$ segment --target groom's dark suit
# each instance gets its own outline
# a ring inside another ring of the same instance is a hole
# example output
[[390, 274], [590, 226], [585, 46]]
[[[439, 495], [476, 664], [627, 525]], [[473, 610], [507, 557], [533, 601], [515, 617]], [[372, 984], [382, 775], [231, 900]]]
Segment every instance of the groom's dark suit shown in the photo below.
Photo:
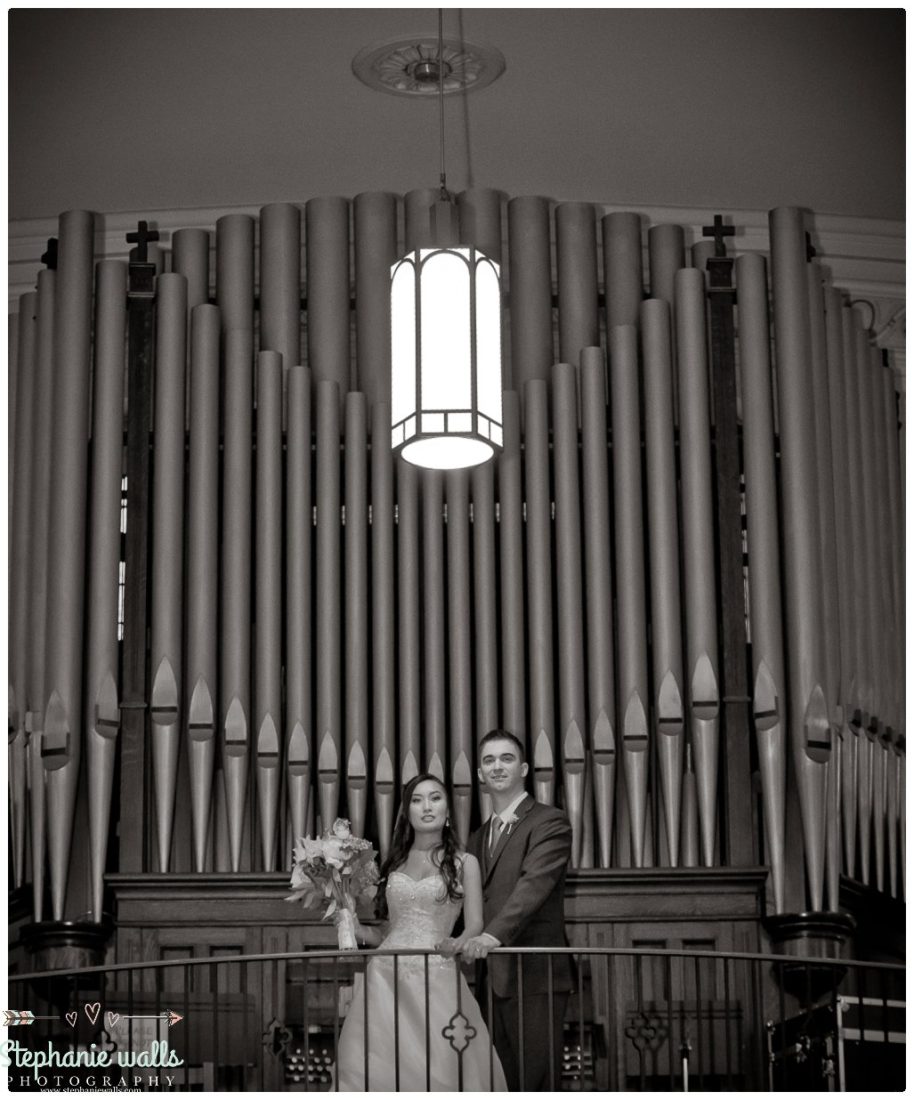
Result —
[[[468, 848], [478, 859], [482, 870], [484, 930], [505, 946], [530, 947], [567, 947], [564, 923], [564, 883], [571, 850], [572, 832], [567, 818], [560, 810], [537, 802], [528, 795], [516, 810], [517, 821], [503, 830], [491, 855], [488, 851], [489, 827], [487, 823], [469, 837]], [[568, 993], [574, 988], [574, 971], [569, 955], [552, 956], [551, 991], [554, 999], [552, 1062], [554, 1084], [550, 1082], [550, 1028], [547, 995], [550, 990], [550, 956], [537, 954], [521, 956], [494, 954], [487, 958], [487, 979], [493, 995], [493, 1036], [511, 1090], [521, 1088], [518, 1062], [523, 1060], [523, 1090], [559, 1088], [561, 1064], [561, 1022]], [[523, 1025], [519, 1025], [521, 994], [523, 1002]], [[523, 1051], [518, 1040], [522, 1029]]]

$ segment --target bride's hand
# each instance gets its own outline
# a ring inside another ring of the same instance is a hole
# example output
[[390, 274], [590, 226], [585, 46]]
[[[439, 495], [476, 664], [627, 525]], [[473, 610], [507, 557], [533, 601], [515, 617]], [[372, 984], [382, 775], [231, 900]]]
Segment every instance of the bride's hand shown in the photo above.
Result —
[[452, 937], [447, 937], [435, 945], [435, 950], [445, 957], [450, 958], [454, 956], [459, 950], [456, 940]]
[[369, 941], [368, 931], [360, 922], [357, 916], [354, 916], [354, 932], [358, 946], [368, 946], [368, 939]]

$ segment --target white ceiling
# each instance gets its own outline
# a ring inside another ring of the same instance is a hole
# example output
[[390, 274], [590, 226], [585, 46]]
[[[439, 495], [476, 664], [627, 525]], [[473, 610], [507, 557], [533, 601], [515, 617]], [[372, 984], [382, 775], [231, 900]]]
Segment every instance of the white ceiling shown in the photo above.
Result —
[[[904, 219], [904, 10], [444, 9], [444, 35], [499, 49], [507, 59], [506, 73], [491, 87], [446, 100], [449, 186], [493, 186], [506, 192], [619, 204], [761, 209], [789, 203], [825, 213]], [[247, 205], [373, 190], [405, 191], [438, 183], [437, 105], [373, 92], [352, 76], [351, 61], [361, 48], [402, 36], [436, 33], [436, 9], [306, 9], [11, 10], [9, 21], [9, 218], [44, 218], [75, 207], [111, 212]]]

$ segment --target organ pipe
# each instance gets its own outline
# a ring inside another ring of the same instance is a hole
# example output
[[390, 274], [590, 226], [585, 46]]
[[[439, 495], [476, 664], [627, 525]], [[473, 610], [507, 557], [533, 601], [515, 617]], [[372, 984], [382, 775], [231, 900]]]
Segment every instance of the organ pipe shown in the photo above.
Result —
[[[8, 317], [8, 365], [8, 410], [15, 410], [17, 389], [18, 371], [16, 365], [18, 361], [19, 329], [20, 316], [18, 312], [9, 312]], [[15, 447], [15, 432], [8, 432], [8, 555], [11, 551], [12, 539], [12, 522], [14, 487]]]
[[471, 639], [471, 609], [472, 605], [469, 514], [469, 471], [453, 470], [446, 473], [447, 523], [446, 527], [447, 561], [448, 687], [450, 742], [450, 751], [447, 772], [451, 790], [453, 825], [461, 843], [465, 844], [469, 835], [473, 796], [473, 729]]
[[638, 325], [641, 301], [643, 296], [641, 221], [639, 214], [626, 212], [616, 212], [604, 216], [601, 220], [603, 247], [604, 277], [607, 331], [618, 325]]
[[863, 400], [865, 387], [862, 376], [866, 355], [866, 336], [857, 313], [848, 307], [847, 315], [850, 339], [850, 353], [845, 364], [848, 375], [848, 391], [855, 447], [852, 451], [856, 471], [858, 508], [854, 512], [855, 582], [859, 583], [861, 589], [856, 595], [856, 629], [859, 637], [860, 697], [861, 719], [858, 762], [858, 835], [862, 881], [868, 885], [871, 877], [871, 849], [873, 837], [873, 775], [875, 744], [875, 733], [878, 728], [878, 716], [876, 712], [874, 626], [878, 628], [871, 614], [872, 575], [870, 562], [871, 540], [867, 527], [871, 517], [871, 507], [866, 498], [872, 487], [868, 460], [866, 456], [869, 423]]
[[282, 376], [285, 384], [289, 368], [301, 362], [300, 284], [301, 252], [301, 219], [299, 207], [288, 203], [275, 203], [264, 206], [260, 212], [260, 349], [278, 352], [282, 357]]
[[198, 228], [185, 228], [176, 231], [172, 236], [172, 272], [183, 275], [187, 281], [187, 304], [189, 316], [198, 305], [207, 303], [209, 298], [209, 267], [210, 235], [206, 230]]
[[210, 818], [215, 758], [217, 707], [218, 526], [219, 438], [219, 312], [216, 306], [201, 302], [191, 312], [190, 401], [189, 461], [188, 466], [187, 627], [186, 678], [189, 699], [185, 704], [190, 783], [194, 865], [198, 873], [205, 869], [208, 827]]
[[651, 596], [654, 705], [658, 730], [657, 746], [660, 774], [660, 790], [671, 866], [677, 866], [684, 745], [684, 717], [682, 679], [681, 614], [673, 414], [672, 370], [669, 305], [657, 298], [642, 303], [641, 324], [643, 344], [647, 502]]
[[535, 797], [539, 801], [552, 805], [555, 795], [556, 741], [554, 724], [553, 637], [551, 518], [549, 472], [548, 384], [542, 379], [534, 379], [525, 385], [525, 463], [528, 637], [528, 677], [530, 696], [530, 730]]
[[255, 541], [255, 615], [254, 696], [255, 772], [263, 870], [274, 871], [276, 858], [276, 832], [279, 808], [281, 753], [281, 649], [282, 631], [281, 608], [282, 586], [282, 393], [283, 359], [278, 351], [260, 351], [257, 362]]
[[680, 405], [680, 452], [682, 495], [682, 524], [688, 694], [690, 717], [691, 749], [700, 826], [702, 860], [705, 866], [713, 866], [715, 845], [720, 704], [711, 468], [708, 359], [707, 361], [704, 275], [691, 267], [677, 272], [674, 282]]
[[646, 814], [649, 767], [647, 625], [644, 561], [641, 442], [641, 409], [638, 372], [637, 331], [631, 324], [610, 329], [610, 355], [613, 461], [615, 561], [619, 640], [618, 673], [619, 726], [621, 733], [621, 756], [631, 840], [631, 860], [634, 867], [644, 867]]
[[810, 354], [806, 278], [806, 244], [801, 210], [783, 207], [771, 211], [770, 222], [781, 457], [782, 510], [784, 523], [784, 565], [790, 738], [797, 777], [809, 892], [813, 911], [822, 909], [824, 867], [826, 778], [825, 767], [831, 755], [831, 730], [823, 680], [824, 662], [822, 647], [822, 593], [818, 567], [819, 545], [819, 514], [816, 502], [814, 413], [812, 386], [808, 368]]
[[904, 632], [903, 620], [904, 590], [902, 555], [900, 466], [898, 460], [898, 431], [894, 380], [891, 370], [883, 369], [881, 373], [882, 407], [883, 466], [888, 502], [888, 528], [885, 534], [889, 557], [888, 571], [891, 577], [892, 652], [895, 664], [893, 668], [895, 733], [890, 750], [888, 776], [888, 805], [889, 823], [888, 846], [890, 894], [898, 895], [897, 869], [899, 845], [903, 851], [904, 834], [898, 830], [905, 809], [899, 801], [899, 785], [902, 761], [899, 737], [904, 726], [904, 672], [902, 659]]
[[595, 217], [592, 205], [585, 203], [561, 203], [555, 210], [556, 253], [558, 298], [559, 359], [564, 363], [577, 364], [583, 348], [599, 345], [599, 332]]
[[380, 400], [372, 408], [371, 487], [372, 679], [373, 718], [372, 727], [374, 804], [381, 857], [385, 859], [389, 849], [394, 820], [397, 770], [396, 727], [396, 608], [394, 530], [394, 470], [392, 453], [384, 443], [389, 425], [389, 403]]
[[[528, 753], [533, 752], [527, 720], [525, 660], [527, 637], [525, 630], [523, 527], [523, 508], [520, 401], [517, 392], [508, 391], [503, 394], [504, 447], [498, 461], [500, 584], [502, 717], [504, 727], [527, 743]], [[480, 730], [481, 735], [494, 725]]]
[[879, 366], [877, 350], [867, 344], [865, 332], [861, 329], [861, 352], [859, 360], [859, 382], [860, 426], [864, 456], [864, 483], [866, 539], [868, 566], [868, 609], [870, 621], [871, 661], [874, 672], [874, 719], [871, 725], [873, 762], [873, 832], [875, 877], [877, 890], [884, 890], [886, 818], [886, 766], [885, 731], [888, 720], [890, 689], [888, 674], [890, 658], [887, 649], [891, 616], [883, 601], [883, 587], [892, 574], [884, 572], [882, 556], [881, 537], [887, 517], [881, 508], [883, 498], [878, 451], [881, 416], [877, 416], [875, 383]]
[[324, 379], [315, 382], [316, 436], [316, 500], [317, 508], [316, 553], [317, 586], [316, 591], [316, 750], [319, 788], [319, 807], [323, 828], [329, 828], [338, 813], [340, 765], [342, 752], [341, 703], [340, 540], [340, 408], [339, 386], [336, 379]]
[[[345, 399], [345, 633], [345, 682], [349, 685], [367, 685], [369, 662], [368, 513], [368, 459], [367, 452], [368, 422], [365, 395], [352, 391]], [[363, 690], [347, 691], [345, 713], [345, 767], [348, 812], [355, 835], [364, 836], [368, 801], [368, 763], [370, 752], [369, 736], [370, 732], [368, 694]]]
[[591, 748], [599, 866], [605, 868], [611, 865], [616, 763], [616, 705], [614, 671], [609, 475], [607, 460], [607, 417], [603, 354], [598, 346], [582, 351], [581, 360], [582, 459], [585, 588], [588, 610], [586, 615], [589, 731], [589, 744]]
[[350, 388], [349, 227], [349, 205], [341, 196], [310, 199], [306, 204], [306, 285], [308, 308], [308, 360], [315, 383], [325, 380], [336, 382], [340, 401]]
[[160, 870], [169, 871], [180, 738], [180, 711], [183, 695], [183, 637], [182, 622], [183, 594], [184, 451], [187, 287], [184, 277], [173, 273], [158, 276], [154, 423], [153, 532], [152, 567], [151, 664], [152, 682], [150, 704], [152, 754], [156, 797], [157, 847]]
[[309, 807], [313, 762], [312, 712], [313, 706], [311, 625], [312, 621], [312, 507], [311, 446], [312, 430], [310, 373], [303, 365], [293, 365], [287, 372], [288, 393], [286, 471], [286, 549], [285, 578], [286, 706], [285, 725], [286, 785], [292, 844], [286, 851], [287, 867], [292, 849], [305, 835]]
[[224, 331], [238, 330], [253, 331], [254, 283], [254, 219], [248, 215], [232, 214], [218, 218], [216, 225], [216, 298]]
[[88, 451], [92, 299], [94, 218], [89, 212], [71, 211], [60, 217], [54, 333], [54, 405], [50, 428], [53, 435], [49, 537], [47, 615], [47, 669], [41, 755], [47, 782], [47, 827], [52, 917], [58, 921], [63, 919], [81, 748], [86, 508]]
[[[499, 725], [498, 628], [496, 595], [499, 591], [496, 553], [494, 463], [488, 462], [473, 468], [471, 473], [473, 564], [473, 628], [472, 635], [475, 658], [475, 725], [470, 733], [471, 761], [475, 759], [475, 745], [484, 734]], [[476, 782], [481, 821], [487, 820], [491, 811], [490, 799]], [[524, 737], [523, 727], [508, 726]]]
[[230, 329], [225, 332], [224, 431], [222, 511], [223, 518], [220, 669], [222, 761], [231, 871], [240, 871], [242, 841], [251, 738], [250, 667], [251, 579], [252, 417], [253, 391], [253, 340], [251, 330]]
[[422, 757], [420, 695], [421, 691], [420, 618], [419, 499], [419, 473], [416, 467], [401, 459], [397, 461], [397, 490], [398, 604], [400, 783], [405, 784], [421, 770], [420, 761]]
[[775, 912], [785, 912], [787, 711], [781, 608], [781, 581], [775, 452], [774, 414], [769, 343], [768, 291], [765, 260], [757, 254], [746, 254], [736, 261], [740, 341], [740, 374], [743, 405], [743, 446], [749, 574], [749, 616], [752, 645], [752, 709], [760, 771], [766, 855], [770, 865]]
[[841, 669], [841, 640], [838, 610], [839, 595], [836, 541], [834, 469], [826, 358], [827, 342], [821, 267], [811, 261], [806, 268], [810, 333], [810, 366], [812, 377], [816, 451], [815, 468], [820, 515], [820, 570], [823, 592], [824, 660], [824, 688], [832, 734], [833, 752], [827, 766], [826, 821], [826, 885], [828, 908], [835, 913], [839, 908], [840, 840], [839, 804], [841, 756], [840, 752], [841, 718], [838, 695]]
[[665, 300], [672, 309], [675, 301], [675, 289], [674, 282], [677, 271], [686, 266], [685, 256], [684, 233], [682, 226], [671, 224], [661, 224], [649, 228], [648, 234], [650, 298]]
[[45, 803], [46, 774], [42, 763], [41, 748], [46, 692], [46, 657], [50, 503], [53, 439], [47, 427], [52, 422], [54, 393], [54, 347], [56, 272], [47, 268], [38, 274], [35, 404], [37, 423], [46, 425], [45, 430], [37, 430], [33, 437], [34, 454], [32, 470], [31, 509], [29, 520], [33, 545], [30, 555], [30, 585], [29, 612], [32, 624], [28, 634], [28, 669], [27, 762], [29, 782], [29, 817], [34, 918], [37, 922], [42, 919], [44, 904], [46, 828]]
[[580, 543], [581, 520], [579, 498], [577, 390], [574, 365], [562, 362], [553, 368], [553, 458], [555, 485], [556, 613], [558, 624], [559, 724], [565, 809], [572, 826], [572, 867], [581, 864], [584, 814], [584, 781], [587, 758], [585, 739], [587, 728], [585, 700], [584, 610], [582, 592], [582, 565]]
[[103, 886], [115, 764], [116, 739], [120, 728], [118, 637], [118, 603], [121, 491], [123, 460], [123, 429], [127, 270], [123, 261], [102, 261], [97, 266], [94, 375], [93, 382], [93, 441], [88, 590], [87, 659], [85, 710], [89, 799], [90, 859], [92, 911], [94, 921], [102, 920]]
[[548, 379], [554, 359], [552, 325], [552, 292], [549, 229], [549, 208], [547, 200], [533, 196], [513, 198], [508, 204], [508, 231], [509, 243], [508, 284], [510, 288], [511, 377], [515, 391], [524, 394], [526, 382], [535, 379]]
[[437, 189], [424, 188], [410, 191], [404, 197], [404, 252], [410, 252], [420, 248], [432, 247], [436, 243], [431, 224], [431, 213], [433, 205], [439, 200], [440, 194]]
[[423, 608], [422, 613], [423, 637], [422, 649], [424, 712], [423, 730], [425, 770], [445, 782], [447, 690], [445, 619], [446, 611], [443, 516], [444, 506], [444, 477], [442, 471], [424, 471], [420, 477], [422, 506], [422, 576]]
[[825, 289], [827, 376], [829, 426], [832, 441], [835, 547], [838, 587], [836, 601], [840, 642], [840, 672], [838, 686], [839, 715], [840, 799], [844, 867], [851, 876], [855, 866], [858, 739], [850, 721], [853, 711], [855, 652], [853, 620], [853, 558], [849, 535], [851, 523], [849, 449], [846, 442], [845, 381], [842, 306], [840, 292], [830, 287]]
[[[370, 192], [357, 195], [353, 202], [354, 236], [354, 268], [356, 311], [356, 340], [358, 388], [365, 394], [370, 410], [380, 402], [390, 405], [390, 344], [388, 339], [379, 339], [377, 335], [390, 332], [390, 270], [397, 257], [397, 242], [396, 199], [392, 193]], [[372, 438], [377, 438], [372, 427]], [[384, 430], [389, 432], [389, 422]]]
[[31, 531], [29, 521], [30, 502], [29, 495], [34, 466], [32, 445], [37, 423], [36, 409], [37, 371], [36, 324], [37, 292], [29, 292], [20, 299], [20, 326], [16, 366], [11, 373], [17, 376], [13, 429], [16, 456], [13, 495], [10, 565], [9, 659], [10, 663], [9, 733], [10, 821], [14, 879], [17, 887], [23, 883], [25, 866], [26, 776], [27, 710], [29, 595], [32, 568], [30, 560]]

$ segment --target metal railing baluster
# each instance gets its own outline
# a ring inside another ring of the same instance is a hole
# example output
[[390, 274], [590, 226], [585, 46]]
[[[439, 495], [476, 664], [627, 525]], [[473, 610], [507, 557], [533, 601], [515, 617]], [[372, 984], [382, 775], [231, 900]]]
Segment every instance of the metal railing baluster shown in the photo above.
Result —
[[[309, 961], [306, 957], [303, 961], [303, 978], [302, 991], [303, 1013], [303, 1042], [305, 1091], [311, 1091], [310, 1060], [311, 1055], [309, 1010], [308, 999], [308, 981]], [[334, 1057], [334, 1078], [338, 1077], [339, 1071], [338, 1058]]]
[[[340, 959], [338, 954], [334, 959], [333, 976], [333, 1005], [332, 1009], [334, 1060], [339, 1068], [339, 972]], [[367, 984], [366, 981], [365, 1012], [365, 1030], [367, 1043], [368, 1025]], [[333, 1091], [340, 1092], [339, 1072], [333, 1074]], [[367, 1092], [369, 1086], [366, 1073], [365, 1087]]]
[[185, 1043], [186, 1055], [184, 1059], [184, 1080], [185, 1090], [189, 1088], [189, 1072], [192, 1049], [191, 1038], [191, 1030], [193, 1026], [189, 1009], [189, 991], [191, 979], [191, 970], [186, 964], [183, 968], [183, 1012], [185, 1031]]
[[429, 961], [427, 953], [424, 957], [424, 989], [425, 1011], [424, 1015], [425, 1025], [426, 1049], [426, 1091], [431, 1091], [431, 1064], [430, 1027], [430, 1003], [429, 980]]
[[218, 1026], [219, 984], [218, 964], [212, 963], [210, 969], [210, 996], [212, 1003], [213, 1033], [213, 1084], [215, 1089], [219, 1089], [219, 1075], [221, 1062], [219, 1056], [219, 1030]]
[[[464, 1078], [463, 1057], [464, 1051], [468, 1048], [464, 1047], [457, 1051], [458, 1065], [458, 1092], [464, 1092]], [[454, 970], [456, 990], [457, 1014], [462, 1016], [462, 1001], [459, 969], [455, 963]]]
[[490, 1088], [494, 1088], [494, 1066], [495, 1044], [495, 1030], [493, 992], [491, 980], [485, 978], [486, 996], [486, 1017], [489, 1033], [489, 1056]]
[[670, 1091], [675, 1091], [675, 1059], [673, 1045], [673, 998], [672, 957], [668, 955], [665, 960], [666, 964], [665, 980], [666, 984], [665, 992], [667, 1008], [667, 1049]]
[[519, 953], [516, 957], [516, 967], [518, 998], [518, 1057], [519, 1087], [520, 1091], [524, 1091], [525, 1085], [525, 1055], [524, 1032], [524, 999], [522, 957]]
[[[731, 1014], [730, 991], [730, 978], [728, 960], [724, 958], [723, 962], [724, 974], [724, 1039], [727, 1090], [732, 1090], [733, 1084], [733, 1079], [731, 1059], [730, 1026]], [[712, 1057], [712, 1067], [714, 1062]]]
[[556, 1090], [555, 1063], [555, 1033], [554, 988], [554, 957], [551, 951], [548, 955], [547, 983], [548, 1025], [549, 1059], [549, 1083], [552, 1090]]
[[703, 1090], [704, 1084], [704, 1049], [702, 1019], [702, 1006], [700, 958], [694, 958], [695, 982], [696, 1026], [696, 1036], [698, 1071], [698, 1087]]

